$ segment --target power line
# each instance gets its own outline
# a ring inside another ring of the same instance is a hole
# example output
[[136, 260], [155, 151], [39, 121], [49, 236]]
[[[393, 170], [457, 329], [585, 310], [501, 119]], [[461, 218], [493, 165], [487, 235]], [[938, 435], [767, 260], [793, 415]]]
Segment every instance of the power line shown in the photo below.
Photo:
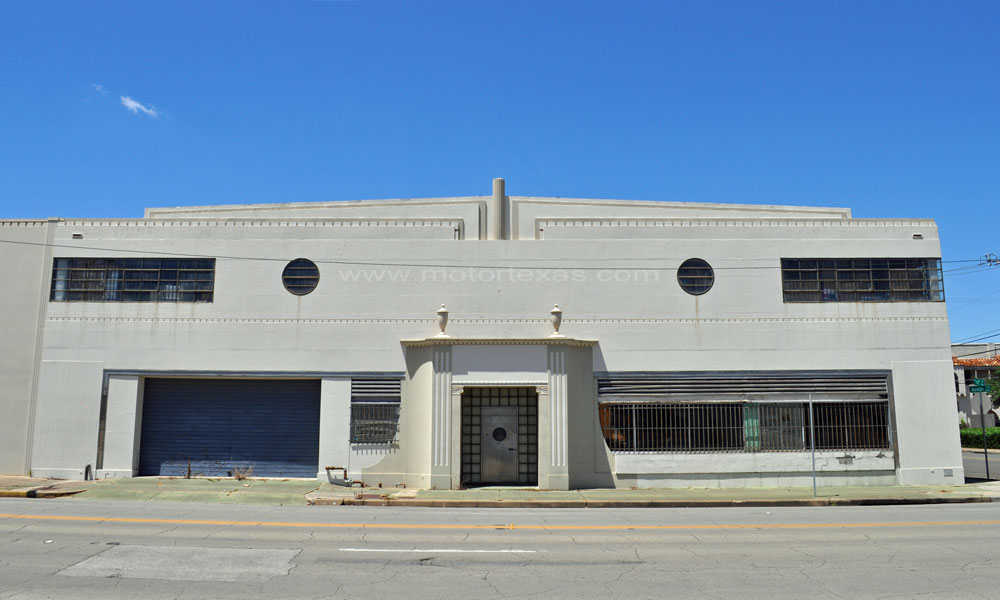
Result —
[[994, 269], [996, 267], [988, 266], [967, 266], [965, 267], [960, 267], [943, 271], [944, 274], [949, 274], [953, 276], [957, 276], [977, 273]]
[[949, 312], [953, 312], [974, 304], [983, 303], [993, 303], [1000, 302], [1000, 299], [986, 300], [991, 296], [1000, 293], [1000, 287], [998, 289], [973, 299], [959, 298], [952, 299], [956, 301], [962, 301], [963, 303], [956, 307], [951, 307]]
[[[381, 262], [350, 260], [313, 259], [315, 263], [375, 267], [423, 268], [510, 269], [543, 270], [562, 268], [573, 270], [651, 270], [672, 271], [678, 268], [654, 265], [638, 266], [622, 266], [606, 265], [598, 267], [578, 266], [558, 267], [530, 265], [492, 264], [481, 265], [456, 263], [452, 264], [430, 263]], [[0, 243], [56, 248], [162, 256], [172, 256], [188, 258], [211, 258], [229, 260], [253, 260], [273, 262], [288, 262], [294, 258], [244, 256], [212, 254], [185, 253], [157, 250], [127, 249], [78, 245], [0, 239]], [[758, 266], [712, 266], [713, 270], [725, 271], [782, 269], [781, 265], [762, 265]], [[599, 261], [635, 260], [635, 257], [610, 258], [604, 257], [585, 260]], [[572, 258], [541, 258], [530, 260], [561, 261], [580, 260], [573, 256]], [[735, 257], [722, 260], [772, 260], [770, 259], [750, 259], [743, 257]], [[967, 260], [940, 262], [968, 262]], [[649, 258], [645, 260], [664, 260], [655, 258]]]
[[1000, 266], [1000, 260], [995, 253], [988, 253], [974, 260], [966, 260], [961, 262], [974, 262], [978, 264], [960, 267], [944, 272], [949, 272], [957, 274], [964, 274], [967, 272], [977, 272], [990, 269], [994, 267]]
[[[29, 246], [126, 253], [161, 256], [173, 256], [187, 258], [210, 258], [228, 260], [254, 260], [272, 262], [289, 262], [290, 258], [240, 256], [230, 255], [186, 253], [154, 250], [126, 249], [92, 246], [73, 245], [0, 239], [0, 243]], [[561, 267], [549, 267], [526, 265], [488, 265], [409, 263], [376, 262], [316, 259], [315, 263], [363, 266], [412, 268], [459, 268], [548, 270]], [[568, 268], [572, 270], [676, 270], [677, 267], [664, 267], [652, 266], [630, 267], [611, 266], [593, 267], [574, 266]], [[971, 336], [953, 344], [971, 343], [995, 337], [1000, 337], [1000, 328]], [[726, 267], [713, 267], [714, 270], [746, 270], [781, 269], [780, 265], [763, 265], [761, 266]], [[943, 262], [980, 262], [982, 259], [964, 259]], [[624, 258], [614, 259], [594, 259], [595, 260], [628, 260]], [[987, 351], [962, 356], [970, 356], [991, 352]], [[753, 260], [755, 259], [738, 258], [733, 260]], [[556, 258], [547, 260], [573, 260]]]
[[994, 349], [992, 350], [988, 350], [971, 353], [967, 354], [959, 355], [953, 355], [953, 358], [964, 358], [986, 354], [990, 354], [994, 356], [1000, 356], [998, 353], [998, 349]]
[[963, 339], [955, 343], [963, 343], [967, 340], [977, 337], [996, 333], [1000, 332], [1000, 328], [996, 329], [971, 335]]
[[1000, 337], [1000, 329], [984, 334], [979, 337], [972, 338], [964, 340], [957, 343], [962, 343], [967, 344], [990, 339]]
[[[377, 262], [323, 259], [310, 259], [317, 264], [335, 264], [357, 266], [415, 268], [445, 268], [549, 270], [557, 268], [564, 268], [572, 270], [674, 270], [678, 267], [648, 266], [610, 266], [592, 267], [582, 266], [560, 267], [526, 265], [492, 264], [481, 265], [455, 263], [451, 264]], [[0, 240], [0, 243], [27, 245], [40, 247], [63, 248], [106, 252], [129, 253], [160, 256], [173, 256], [187, 258], [211, 258], [229, 260], [254, 260], [274, 262], [288, 262], [293, 258], [240, 256], [216, 254], [182, 253], [168, 251], [112, 248], [104, 247], [20, 241], [21, 240]], [[713, 267], [714, 270], [747, 270], [780, 268], [780, 266], [766, 265], [767, 266]], [[634, 260], [634, 257], [596, 259], [592, 260]], [[549, 260], [570, 261], [576, 258], [541, 259]], [[741, 258], [731, 260], [747, 260]]]

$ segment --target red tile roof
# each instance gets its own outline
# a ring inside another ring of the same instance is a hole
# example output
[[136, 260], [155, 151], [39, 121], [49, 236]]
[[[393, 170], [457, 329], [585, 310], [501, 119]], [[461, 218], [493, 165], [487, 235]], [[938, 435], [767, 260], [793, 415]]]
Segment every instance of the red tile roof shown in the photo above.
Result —
[[958, 366], [973, 367], [1000, 367], [1000, 356], [993, 356], [991, 357], [976, 358], [968, 357], [953, 357], [953, 364]]

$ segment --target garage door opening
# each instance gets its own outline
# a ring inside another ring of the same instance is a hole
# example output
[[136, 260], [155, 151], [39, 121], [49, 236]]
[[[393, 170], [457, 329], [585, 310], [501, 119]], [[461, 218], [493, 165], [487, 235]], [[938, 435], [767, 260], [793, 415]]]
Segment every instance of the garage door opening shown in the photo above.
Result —
[[320, 380], [191, 379], [145, 378], [139, 462], [139, 475], [183, 476], [213, 476], [316, 477], [318, 471]]

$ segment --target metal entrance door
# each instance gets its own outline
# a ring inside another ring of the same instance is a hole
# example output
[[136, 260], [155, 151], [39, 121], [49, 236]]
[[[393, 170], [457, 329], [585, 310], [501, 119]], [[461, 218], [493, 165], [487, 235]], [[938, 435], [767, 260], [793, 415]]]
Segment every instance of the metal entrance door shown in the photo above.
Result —
[[518, 423], [516, 406], [505, 406], [503, 407], [483, 407], [481, 415], [481, 478], [483, 482], [494, 483], [512, 483], [518, 480]]
[[[466, 386], [462, 393], [461, 444], [461, 485], [470, 486], [493, 484], [535, 485], [538, 480], [538, 397], [534, 387], [506, 387]], [[494, 421], [488, 429], [483, 420], [490, 412], [482, 412], [486, 409], [506, 409], [517, 415], [516, 432], [509, 428], [504, 428], [512, 445], [516, 443], [517, 452], [504, 451], [500, 454], [517, 456], [517, 466], [516, 479], [512, 478], [507, 481], [497, 481], [498, 476], [495, 471], [491, 471], [488, 479], [482, 468], [485, 448], [498, 443], [492, 437], [496, 425]]]

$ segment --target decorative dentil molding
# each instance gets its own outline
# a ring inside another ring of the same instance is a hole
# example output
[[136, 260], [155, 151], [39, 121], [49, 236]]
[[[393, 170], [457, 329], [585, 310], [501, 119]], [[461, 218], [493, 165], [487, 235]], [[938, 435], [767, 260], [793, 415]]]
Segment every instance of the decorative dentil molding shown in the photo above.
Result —
[[59, 221], [61, 225], [77, 227], [225, 227], [229, 228], [248, 227], [311, 227], [315, 228], [330, 227], [446, 227], [452, 228], [463, 227], [465, 223], [464, 219], [406, 218], [307, 218], [290, 219], [286, 217], [272, 218], [215, 218], [199, 218], [143, 219], [76, 219]]
[[[907, 322], [947, 322], [947, 317], [923, 316], [902, 316], [898, 317], [824, 317], [806, 318], [763, 317], [741, 318], [586, 318], [564, 319], [562, 323], [593, 324], [700, 324], [767, 323], [850, 323]], [[214, 323], [269, 324], [292, 323], [336, 324], [434, 324], [437, 319], [423, 318], [387, 318], [383, 319], [347, 318], [312, 319], [308, 318], [291, 319], [178, 317], [117, 317], [95, 316], [46, 316], [46, 322], [106, 322], [191, 323]], [[449, 319], [453, 323], [476, 324], [527, 324], [548, 323], [550, 319]], [[485, 340], [453, 338], [446, 343], [456, 344], [497, 343], [528, 343], [524, 340]], [[401, 340], [407, 344], [434, 343], [433, 339]], [[558, 343], [549, 338], [541, 338], [530, 343]]]
[[854, 228], [873, 227], [932, 227], [936, 224], [933, 220], [917, 219], [864, 219], [808, 218], [700, 218], [694, 217], [678, 218], [536, 218], [535, 222], [536, 228], [555, 227], [850, 227]]

